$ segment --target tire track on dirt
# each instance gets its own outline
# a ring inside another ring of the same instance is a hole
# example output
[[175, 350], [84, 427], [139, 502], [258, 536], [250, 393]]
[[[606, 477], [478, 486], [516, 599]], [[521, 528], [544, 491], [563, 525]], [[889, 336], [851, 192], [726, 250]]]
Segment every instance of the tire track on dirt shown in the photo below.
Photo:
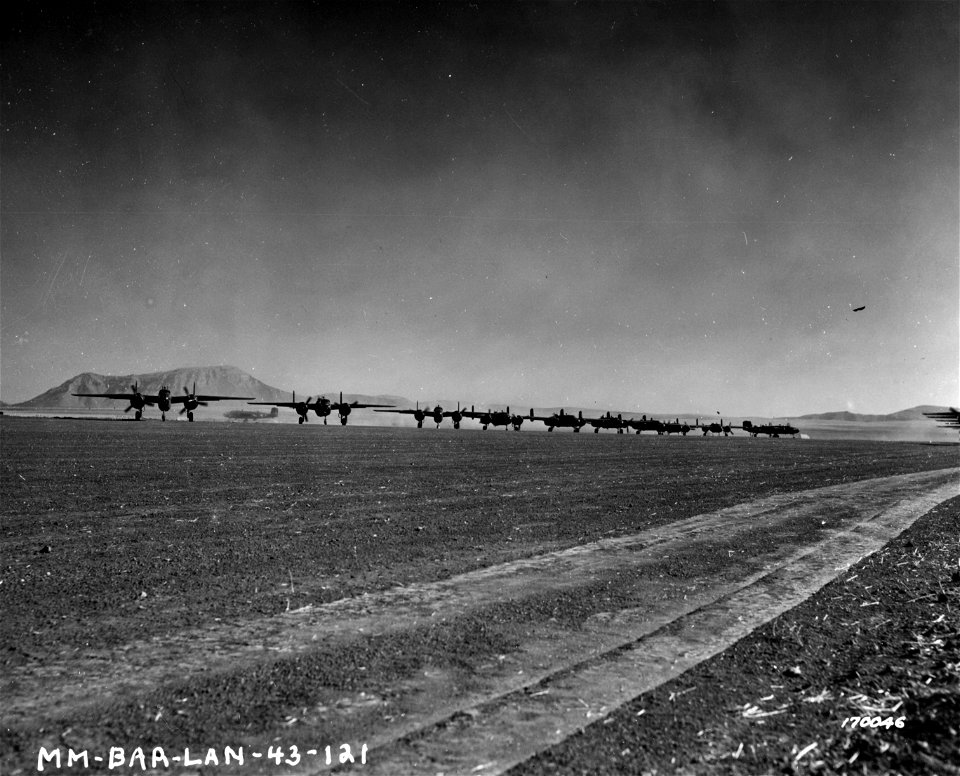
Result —
[[[618, 640], [632, 632], [647, 631], [632, 643], [603, 651], [570, 668], [558, 670], [491, 697], [405, 737], [398, 737], [373, 751], [363, 772], [375, 774], [411, 773], [500, 774], [610, 714], [615, 709], [709, 659], [775, 617], [797, 605], [867, 555], [872, 554], [938, 504], [960, 494], [956, 481], [919, 494], [909, 495], [844, 530], [796, 552], [782, 565], [731, 586], [713, 601], [676, 617], [660, 617], [660, 627], [650, 630], [650, 610], [647, 606], [594, 617], [585, 634], [570, 640], [583, 649], [590, 638]], [[535, 654], [536, 644], [524, 644], [524, 653]]]
[[[216, 670], [229, 671], [267, 659], [310, 652], [320, 642], [349, 645], [358, 633], [375, 636], [419, 627], [508, 600], [519, 600], [543, 590], [576, 589], [602, 574], [645, 563], [656, 564], [670, 550], [698, 543], [709, 545], [719, 534], [741, 537], [745, 543], [759, 522], [768, 528], [800, 519], [816, 519], [824, 526], [821, 541], [811, 546], [786, 545], [752, 559], [752, 571], [740, 579], [710, 579], [692, 595], [686, 585], [650, 582], [651, 605], [594, 617], [577, 633], [553, 623], [538, 623], [519, 651], [477, 677], [477, 690], [468, 696], [457, 696], [442, 676], [413, 679], [400, 688], [413, 712], [371, 736], [370, 745], [382, 747], [383, 762], [396, 763], [382, 772], [405, 772], [422, 755], [395, 742], [404, 736], [430, 728], [460, 712], [491, 702], [503, 704], [514, 692], [552, 680], [590, 660], [610, 661], [611, 655], [685, 617], [704, 617], [716, 607], [734, 617], [736, 597], [787, 572], [801, 600], [849, 565], [907, 527], [934, 504], [956, 494], [956, 468], [865, 481], [776, 496], [698, 516], [629, 536], [614, 538], [482, 569], [438, 582], [411, 585], [263, 619], [192, 630], [161, 642], [134, 642], [117, 651], [16, 668], [4, 682], [5, 720], [25, 724], [54, 710], [59, 715], [78, 713], [92, 704], [151, 690], [163, 682]], [[544, 715], [563, 736], [587, 723], [579, 695], [576, 709]], [[511, 738], [528, 740], [528, 745], [510, 751], [500, 741], [493, 748], [499, 753], [511, 752], [511, 763], [532, 755], [529, 742], [553, 743], [540, 728], [528, 738], [512, 728]], [[625, 684], [623, 690], [598, 699], [587, 711], [611, 708], [644, 690]], [[473, 750], [472, 746], [439, 738], [429, 759]], [[762, 622], [758, 620], [745, 631], [738, 623], [727, 641], [711, 638], [714, 653]], [[816, 557], [832, 558], [812, 582], [805, 568]], [[687, 667], [709, 656], [700, 648], [689, 650], [693, 662], [673, 661]], [[798, 601], [765, 610], [764, 622]], [[536, 696], [564, 706], [560, 696], [548, 692]], [[621, 669], [612, 664], [597, 669], [616, 677]], [[774, 604], [793, 599], [773, 589]], [[611, 689], [591, 674], [591, 687]], [[477, 733], [481, 739], [500, 740], [490, 731]], [[827, 551], [833, 546], [842, 553], [835, 557]], [[523, 715], [544, 716], [528, 708]], [[480, 757], [469, 769], [488, 762]]]

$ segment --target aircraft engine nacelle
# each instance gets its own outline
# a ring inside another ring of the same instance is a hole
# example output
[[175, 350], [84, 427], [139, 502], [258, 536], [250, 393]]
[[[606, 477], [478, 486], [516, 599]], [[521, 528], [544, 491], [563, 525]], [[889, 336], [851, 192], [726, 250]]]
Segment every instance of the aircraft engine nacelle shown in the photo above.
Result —
[[744, 430], [749, 432], [753, 427], [752, 421], [748, 420], [744, 420], [741, 425]]

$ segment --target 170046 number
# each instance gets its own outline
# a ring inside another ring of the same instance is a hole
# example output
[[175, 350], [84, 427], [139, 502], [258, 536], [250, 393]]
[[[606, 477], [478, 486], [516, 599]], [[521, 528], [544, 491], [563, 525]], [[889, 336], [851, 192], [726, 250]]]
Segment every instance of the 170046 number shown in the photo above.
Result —
[[847, 727], [848, 723], [850, 728], [877, 728], [881, 727], [888, 728], [894, 727], [904, 729], [906, 718], [902, 716], [895, 719], [891, 717], [884, 718], [879, 716], [869, 717], [854, 716], [845, 718], [841, 724], [841, 727]]

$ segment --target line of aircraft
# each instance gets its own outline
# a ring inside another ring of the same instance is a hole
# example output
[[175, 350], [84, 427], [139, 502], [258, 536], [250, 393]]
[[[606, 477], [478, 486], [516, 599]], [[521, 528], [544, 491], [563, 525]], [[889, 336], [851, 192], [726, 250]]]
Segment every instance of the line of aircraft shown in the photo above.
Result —
[[342, 391], [336, 403], [324, 396], [297, 401], [295, 391], [290, 402], [250, 401], [250, 397], [197, 394], [195, 382], [191, 392], [185, 387], [183, 396], [176, 396], [164, 385], [157, 394], [142, 394], [135, 382], [130, 393], [73, 393], [79, 397], [93, 397], [128, 401], [127, 412], [134, 408], [136, 420], [142, 420], [143, 410], [148, 406], [157, 406], [164, 421], [174, 405], [182, 404], [181, 415], [186, 413], [188, 421], [194, 421], [194, 410], [213, 401], [240, 400], [255, 405], [290, 408], [297, 412], [299, 425], [308, 422], [311, 410], [327, 424], [327, 418], [336, 410], [341, 424], [346, 426], [352, 410], [371, 408], [376, 412], [412, 415], [420, 429], [427, 420], [439, 427], [445, 418], [449, 418], [458, 430], [463, 419], [478, 420], [485, 431], [491, 426], [519, 431], [525, 420], [544, 423], [549, 433], [559, 428], [570, 428], [576, 433], [589, 424], [597, 434], [602, 430], [616, 430], [619, 435], [634, 430], [636, 434], [646, 431], [653, 431], [660, 435], [680, 434], [684, 436], [694, 430], [700, 430], [704, 434], [731, 436], [735, 427], [755, 437], [763, 433], [769, 437], [794, 436], [800, 433], [799, 429], [790, 425], [753, 424], [747, 419], [737, 427], [721, 420], [701, 423], [699, 418], [692, 424], [680, 420], [664, 421], [646, 417], [625, 419], [619, 414], [615, 417], [609, 411], [597, 418], [584, 418], [582, 411], [574, 415], [561, 410], [548, 416], [536, 416], [532, 407], [527, 416], [511, 413], [509, 406], [504, 410], [476, 410], [472, 404], [468, 411], [458, 404], [456, 410], [445, 410], [440, 406], [420, 408], [418, 401], [414, 409], [394, 409], [394, 405], [353, 402], [344, 402]]

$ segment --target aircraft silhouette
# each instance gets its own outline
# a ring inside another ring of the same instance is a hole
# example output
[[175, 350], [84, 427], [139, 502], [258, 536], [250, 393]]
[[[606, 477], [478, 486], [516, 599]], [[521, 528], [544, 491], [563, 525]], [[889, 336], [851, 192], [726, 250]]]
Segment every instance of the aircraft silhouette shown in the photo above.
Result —
[[129, 405], [123, 412], [136, 409], [135, 419], [139, 421], [146, 406], [157, 406], [161, 413], [161, 419], [165, 422], [165, 414], [176, 404], [184, 404], [179, 414], [187, 413], [188, 420], [192, 423], [194, 419], [193, 412], [198, 406], [207, 406], [208, 402], [223, 400], [245, 400], [252, 397], [208, 395], [196, 395], [196, 383], [192, 393], [185, 387], [183, 396], [172, 396], [170, 389], [163, 385], [156, 395], [145, 395], [139, 392], [138, 383], [131, 385], [131, 393], [75, 393], [71, 395], [82, 397], [92, 397], [105, 398], [128, 401]]
[[625, 427], [627, 427], [627, 422], [622, 420], [621, 414], [613, 418], [609, 410], [606, 415], [595, 419], [586, 419], [586, 422], [593, 426], [594, 432], [598, 434], [601, 429], [616, 429], [618, 434], [622, 434]]
[[459, 429], [461, 421], [465, 415], [461, 409], [459, 402], [455, 411], [444, 411], [440, 405], [436, 405], [431, 411], [429, 408], [420, 409], [418, 401], [415, 409], [378, 409], [374, 412], [394, 413], [399, 414], [412, 414], [417, 422], [417, 428], [422, 428], [424, 421], [429, 418], [439, 427], [445, 417], [449, 417], [453, 422], [454, 429]]
[[667, 434], [677, 433], [685, 436], [691, 430], [691, 426], [685, 422], [681, 423], [678, 418], [672, 422], [668, 421], [663, 423], [664, 429]]
[[645, 414], [639, 419], [629, 419], [625, 421], [627, 427], [635, 430], [636, 434], [640, 434], [643, 431], [656, 431], [657, 435], [662, 435], [667, 431], [664, 423], [658, 420], [652, 418], [648, 419]]
[[643, 431], [654, 431], [659, 435], [678, 433], [685, 436], [691, 430], [691, 426], [685, 422], [681, 423], [678, 418], [673, 421], [662, 421], [651, 418], [649, 420], [644, 414], [640, 420], [630, 419], [624, 422], [627, 427], [634, 429], [638, 435]]
[[960, 410], [950, 407], [945, 411], [924, 412], [923, 416], [942, 422], [940, 427], [951, 428], [956, 428], [960, 429]]
[[278, 407], [273, 407], [269, 413], [258, 411], [234, 410], [226, 412], [223, 415], [230, 420], [238, 420], [244, 422], [278, 418]]
[[567, 413], [561, 408], [559, 412], [549, 416], [535, 416], [532, 407], [529, 414], [529, 420], [543, 422], [547, 427], [547, 432], [552, 432], [556, 428], [572, 428], [575, 433], [579, 433], [580, 430], [588, 421], [582, 418], [582, 412], [575, 416]]
[[788, 424], [766, 424], [754, 425], [750, 420], [744, 420], [741, 427], [755, 438], [760, 434], [765, 434], [773, 438], [778, 438], [782, 435], [790, 435], [794, 437], [801, 432], [799, 429]]
[[736, 427], [729, 424], [724, 424], [722, 417], [719, 423], [716, 422], [700, 424], [699, 417], [692, 428], [701, 428], [705, 437], [708, 433], [717, 434], [721, 433], [725, 436], [733, 435], [732, 429]]
[[491, 425], [496, 426], [503, 425], [506, 431], [512, 425], [515, 431], [519, 431], [524, 419], [521, 415], [512, 415], [508, 406], [505, 411], [495, 410], [490, 410], [477, 412], [471, 404], [471, 410], [462, 412], [463, 417], [479, 420], [482, 425], [483, 430], [487, 430], [487, 427]]
[[305, 401], [296, 402], [294, 390], [291, 402], [268, 402], [262, 401], [248, 402], [249, 404], [293, 408], [299, 416], [298, 423], [302, 424], [308, 421], [308, 411], [313, 410], [317, 416], [323, 418], [324, 425], [327, 425], [327, 418], [335, 409], [338, 413], [341, 425], [347, 425], [348, 417], [353, 409], [376, 407], [389, 407], [394, 405], [360, 403], [356, 401], [349, 403], [343, 402], [343, 396], [341, 391], [339, 402], [333, 402], [325, 396], [318, 397], [315, 402], [311, 403], [311, 396]]

